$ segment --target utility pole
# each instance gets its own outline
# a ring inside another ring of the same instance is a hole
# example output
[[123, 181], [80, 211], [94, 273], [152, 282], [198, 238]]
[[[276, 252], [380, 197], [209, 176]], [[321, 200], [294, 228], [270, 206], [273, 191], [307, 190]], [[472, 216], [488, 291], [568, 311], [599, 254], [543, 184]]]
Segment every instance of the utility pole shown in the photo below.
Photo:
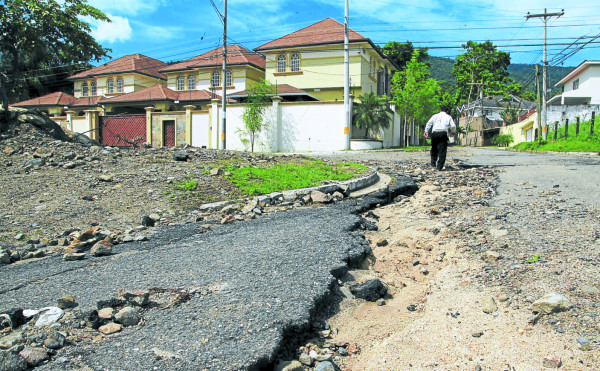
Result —
[[221, 149], [226, 149], [226, 108], [227, 104], [226, 91], [227, 69], [227, 65], [226, 61], [227, 55], [227, 0], [224, 0], [223, 28], [223, 52], [222, 75], [222, 113], [220, 133], [220, 145]]
[[349, 61], [349, 0], [345, 0], [345, 16], [344, 39], [344, 116], [344, 129], [345, 149], [349, 150], [351, 146], [351, 138], [350, 131], [351, 121], [349, 95], [350, 90]]
[[539, 73], [539, 68], [537, 64], [535, 66], [535, 70], [536, 92], [537, 114], [537, 135], [535, 139], [536, 139], [540, 138], [542, 134], [541, 123], [540, 101], [540, 94]]
[[544, 38], [543, 61], [543, 80], [542, 105], [543, 115], [542, 120], [543, 130], [543, 139], [546, 140], [547, 138], [547, 133], [548, 129], [547, 124], [547, 63], [547, 24], [548, 20], [552, 17], [559, 17], [564, 15], [564, 9], [560, 12], [552, 13], [548, 13], [546, 8], [543, 14], [531, 14], [528, 12], [526, 16], [526, 21], [530, 18], [542, 18], [544, 25]]

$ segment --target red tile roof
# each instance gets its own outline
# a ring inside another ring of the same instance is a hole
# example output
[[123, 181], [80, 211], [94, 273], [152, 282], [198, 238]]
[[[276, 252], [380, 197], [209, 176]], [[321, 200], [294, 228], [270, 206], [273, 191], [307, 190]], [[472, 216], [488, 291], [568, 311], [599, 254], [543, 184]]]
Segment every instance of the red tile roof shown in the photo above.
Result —
[[10, 106], [19, 107], [25, 107], [48, 106], [67, 106], [72, 104], [76, 99], [76, 98], [68, 94], [61, 92], [55, 92], [40, 97], [27, 100], [15, 103]]
[[[167, 67], [160, 69], [161, 72], [168, 72], [186, 70], [196, 68], [222, 66], [223, 59], [222, 54], [223, 48], [220, 47], [213, 50], [181, 62], [173, 64]], [[236, 44], [227, 46], [227, 65], [241, 65], [248, 64], [264, 70], [266, 66], [265, 59], [256, 53]]]
[[[162, 101], [178, 101], [182, 102], [191, 101], [198, 101], [211, 100], [212, 96], [210, 92], [203, 90], [179, 91], [175, 91], [158, 84], [153, 86], [129, 93], [113, 97], [102, 98], [98, 103], [102, 104], [119, 103], [126, 103]], [[216, 99], [221, 97], [215, 96]]]
[[109, 62], [105, 64], [76, 74], [69, 77], [69, 79], [74, 80], [82, 79], [104, 75], [133, 72], [166, 80], [166, 76], [158, 72], [162, 68], [168, 65], [161, 61], [137, 53], [137, 54], [128, 55]]
[[69, 105], [73, 107], [86, 106], [95, 106], [97, 105], [99, 100], [103, 98], [103, 96], [89, 96], [91, 97], [86, 97], [76, 98], [74, 102]]
[[[327, 44], [344, 43], [344, 25], [331, 18], [328, 18], [321, 21], [294, 32], [275, 40], [269, 42], [253, 49], [257, 51], [303, 46]], [[369, 39], [349, 28], [349, 39], [351, 42], [362, 41], [370, 42]]]

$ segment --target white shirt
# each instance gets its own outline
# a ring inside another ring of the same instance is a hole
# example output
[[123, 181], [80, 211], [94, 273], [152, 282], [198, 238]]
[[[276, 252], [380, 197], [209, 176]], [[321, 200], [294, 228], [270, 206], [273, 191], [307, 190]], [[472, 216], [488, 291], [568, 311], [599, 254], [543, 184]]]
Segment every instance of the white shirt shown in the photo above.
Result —
[[449, 135], [451, 131], [453, 134], [456, 130], [456, 126], [451, 116], [443, 111], [433, 115], [427, 123], [425, 128], [425, 132], [430, 133], [440, 131], [446, 131]]

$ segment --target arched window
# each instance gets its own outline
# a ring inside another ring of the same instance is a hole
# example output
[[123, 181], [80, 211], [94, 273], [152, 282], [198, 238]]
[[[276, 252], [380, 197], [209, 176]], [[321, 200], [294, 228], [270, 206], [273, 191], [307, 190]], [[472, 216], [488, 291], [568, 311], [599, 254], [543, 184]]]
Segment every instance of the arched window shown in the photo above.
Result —
[[295, 72], [301, 71], [300, 70], [300, 57], [298, 53], [295, 53], [291, 55], [290, 60], [290, 71]]
[[212, 75], [211, 83], [213, 88], [215, 87], [219, 87], [220, 85], [220, 76], [219, 71], [214, 71]]
[[86, 82], [84, 82], [83, 84], [82, 82], [81, 92], [83, 97], [87, 97], [88, 95], [88, 86]]
[[195, 75], [188, 75], [187, 82], [187, 89], [190, 90], [195, 90]]
[[97, 94], [97, 89], [96, 82], [91, 82], [90, 86], [90, 90], [91, 96], [96, 96]]
[[109, 78], [107, 82], [107, 93], [110, 94], [114, 92], [114, 82], [113, 78]]
[[286, 72], [286, 64], [287, 60], [286, 56], [282, 54], [283, 55], [279, 55], [277, 59], [277, 72]]
[[184, 81], [184, 77], [180, 75], [181, 76], [177, 76], [176, 81], [176, 90], [180, 91], [185, 89]]
[[122, 93], [123, 91], [123, 78], [119, 77], [116, 82], [117, 88], [117, 93]]
[[226, 86], [233, 86], [232, 72], [229, 70], [227, 70], [226, 73]]

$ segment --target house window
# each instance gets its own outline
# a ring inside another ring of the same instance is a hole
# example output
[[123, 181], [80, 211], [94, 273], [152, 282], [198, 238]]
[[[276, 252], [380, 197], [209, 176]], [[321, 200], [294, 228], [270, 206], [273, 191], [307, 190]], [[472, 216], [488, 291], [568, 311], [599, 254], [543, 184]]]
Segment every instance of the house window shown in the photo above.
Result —
[[579, 87], [579, 79], [577, 79], [573, 81], [573, 90], [577, 90]]
[[188, 75], [187, 80], [187, 89], [190, 90], [195, 90], [195, 75]]
[[226, 86], [230, 87], [233, 86], [232, 72], [229, 70], [227, 70], [226, 73]]
[[299, 54], [295, 53], [291, 55], [290, 62], [290, 71], [295, 72], [301, 71], [300, 70], [300, 58]]
[[177, 76], [176, 81], [176, 90], [180, 91], [185, 89], [184, 81], [184, 77], [180, 75], [181, 76]]
[[97, 94], [97, 89], [96, 82], [91, 82], [90, 86], [90, 90], [91, 96], [96, 96]]
[[287, 59], [285, 55], [279, 55], [277, 59], [277, 72], [286, 72], [286, 65]]
[[220, 76], [219, 71], [214, 71], [212, 75], [212, 77], [211, 81], [212, 87], [216, 87], [220, 86]]
[[88, 95], [88, 86], [86, 82], [82, 83], [82, 89], [81, 87], [82, 95], [83, 97], [87, 97]]
[[109, 78], [107, 82], [107, 93], [110, 94], [114, 92], [114, 80], [111, 78]]
[[123, 91], [123, 79], [120, 77], [118, 77], [116, 83], [117, 89], [117, 93], [122, 93]]

